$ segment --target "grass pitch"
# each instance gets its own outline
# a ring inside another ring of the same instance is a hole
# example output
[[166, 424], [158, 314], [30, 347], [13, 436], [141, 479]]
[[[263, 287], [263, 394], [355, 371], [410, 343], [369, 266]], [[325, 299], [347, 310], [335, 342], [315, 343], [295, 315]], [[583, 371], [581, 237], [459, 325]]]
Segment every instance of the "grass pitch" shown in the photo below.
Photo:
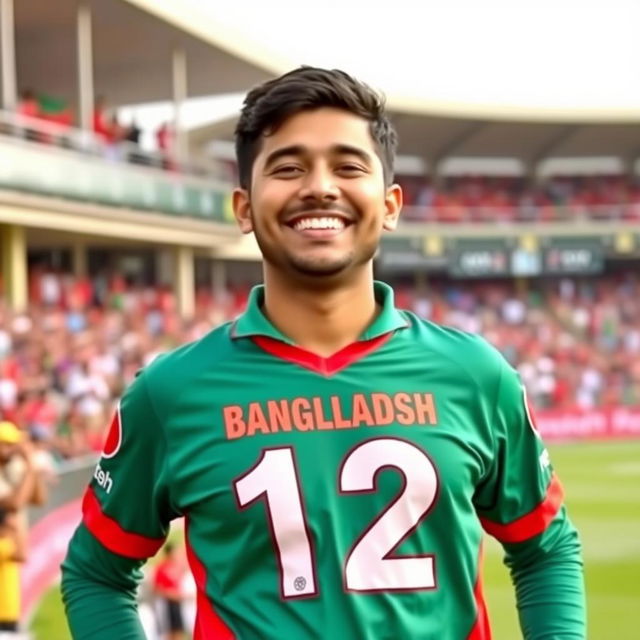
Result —
[[[549, 447], [553, 464], [565, 488], [570, 516], [580, 532], [584, 551], [590, 640], [637, 640], [640, 626], [640, 441], [625, 441], [554, 445]], [[513, 591], [508, 573], [502, 564], [501, 547], [490, 539], [486, 547], [485, 580], [486, 597], [495, 640], [518, 640], [520, 635]], [[32, 621], [31, 630], [36, 640], [71, 640], [63, 618], [58, 587], [48, 591]]]

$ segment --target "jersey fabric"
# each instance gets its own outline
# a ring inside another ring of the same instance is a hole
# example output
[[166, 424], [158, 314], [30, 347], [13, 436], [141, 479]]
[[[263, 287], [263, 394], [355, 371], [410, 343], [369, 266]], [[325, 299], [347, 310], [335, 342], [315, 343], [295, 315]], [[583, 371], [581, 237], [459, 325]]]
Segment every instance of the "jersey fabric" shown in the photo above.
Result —
[[483, 528], [503, 543], [513, 573], [524, 637], [549, 640], [584, 639], [584, 604], [579, 541], [563, 506], [562, 489], [530, 417], [521, 381], [500, 355], [479, 337], [440, 327], [394, 307], [392, 290], [381, 282], [374, 285], [381, 312], [357, 342], [326, 359], [298, 348], [262, 314], [263, 288], [253, 289], [245, 314], [194, 342], [160, 357], [142, 371], [122, 399], [103, 454], [84, 499], [83, 520], [72, 541], [63, 568], [63, 594], [74, 639], [144, 638], [135, 618], [135, 588], [140, 564], [161, 547], [171, 520], [184, 515], [188, 557], [199, 592], [195, 639], [339, 638], [343, 640], [487, 640], [491, 635], [482, 593], [481, 568]]

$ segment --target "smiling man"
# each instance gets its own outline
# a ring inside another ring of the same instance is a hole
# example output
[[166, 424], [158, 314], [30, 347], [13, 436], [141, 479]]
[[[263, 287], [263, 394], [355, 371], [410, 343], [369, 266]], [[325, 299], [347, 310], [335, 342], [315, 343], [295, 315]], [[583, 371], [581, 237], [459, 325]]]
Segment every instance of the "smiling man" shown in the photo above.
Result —
[[529, 640], [578, 640], [585, 637], [583, 580], [579, 540], [564, 508], [562, 488], [535, 429], [518, 376], [502, 357], [480, 338], [431, 324], [395, 307], [391, 288], [373, 280], [372, 261], [383, 231], [395, 229], [402, 202], [401, 189], [392, 182], [396, 137], [378, 95], [343, 72], [301, 67], [248, 93], [236, 132], [240, 187], [234, 193], [234, 209], [242, 232], [255, 234], [264, 258], [264, 285], [253, 289], [245, 314], [194, 342], [159, 358], [139, 375], [121, 400], [99, 468], [84, 498], [83, 517], [63, 566], [63, 595], [74, 639], [135, 640], [144, 638], [135, 611], [135, 591], [141, 564], [162, 546], [171, 520], [184, 515], [188, 556], [198, 589], [197, 640], [338, 638], [342, 640], [485, 640], [492, 637], [483, 598], [480, 565], [484, 529], [502, 542], [514, 580], [523, 635]]

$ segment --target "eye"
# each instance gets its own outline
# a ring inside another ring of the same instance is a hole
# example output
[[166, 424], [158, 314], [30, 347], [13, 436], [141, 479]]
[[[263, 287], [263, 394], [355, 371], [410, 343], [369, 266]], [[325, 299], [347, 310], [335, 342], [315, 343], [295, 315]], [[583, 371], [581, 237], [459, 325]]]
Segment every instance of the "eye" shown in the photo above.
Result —
[[356, 164], [350, 163], [345, 163], [338, 166], [337, 169], [339, 172], [351, 175], [355, 174], [364, 173], [365, 169], [361, 166]]
[[284, 165], [277, 167], [272, 171], [272, 175], [275, 175], [281, 177], [294, 177], [302, 172], [302, 168], [296, 165]]

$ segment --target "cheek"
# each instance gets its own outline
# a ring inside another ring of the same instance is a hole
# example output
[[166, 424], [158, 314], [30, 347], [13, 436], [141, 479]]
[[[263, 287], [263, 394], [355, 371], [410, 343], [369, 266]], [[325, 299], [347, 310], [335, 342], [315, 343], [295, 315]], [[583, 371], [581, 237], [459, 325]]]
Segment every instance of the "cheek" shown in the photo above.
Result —
[[380, 228], [383, 222], [386, 211], [386, 206], [385, 202], [386, 190], [380, 187], [380, 185], [377, 181], [366, 184], [363, 184], [357, 191], [352, 194], [352, 203], [364, 214], [364, 218], [368, 221], [367, 227], [376, 229]]
[[279, 212], [293, 196], [291, 186], [287, 187], [287, 183], [268, 182], [257, 185], [252, 195], [252, 208], [254, 212], [258, 212], [263, 218]]

